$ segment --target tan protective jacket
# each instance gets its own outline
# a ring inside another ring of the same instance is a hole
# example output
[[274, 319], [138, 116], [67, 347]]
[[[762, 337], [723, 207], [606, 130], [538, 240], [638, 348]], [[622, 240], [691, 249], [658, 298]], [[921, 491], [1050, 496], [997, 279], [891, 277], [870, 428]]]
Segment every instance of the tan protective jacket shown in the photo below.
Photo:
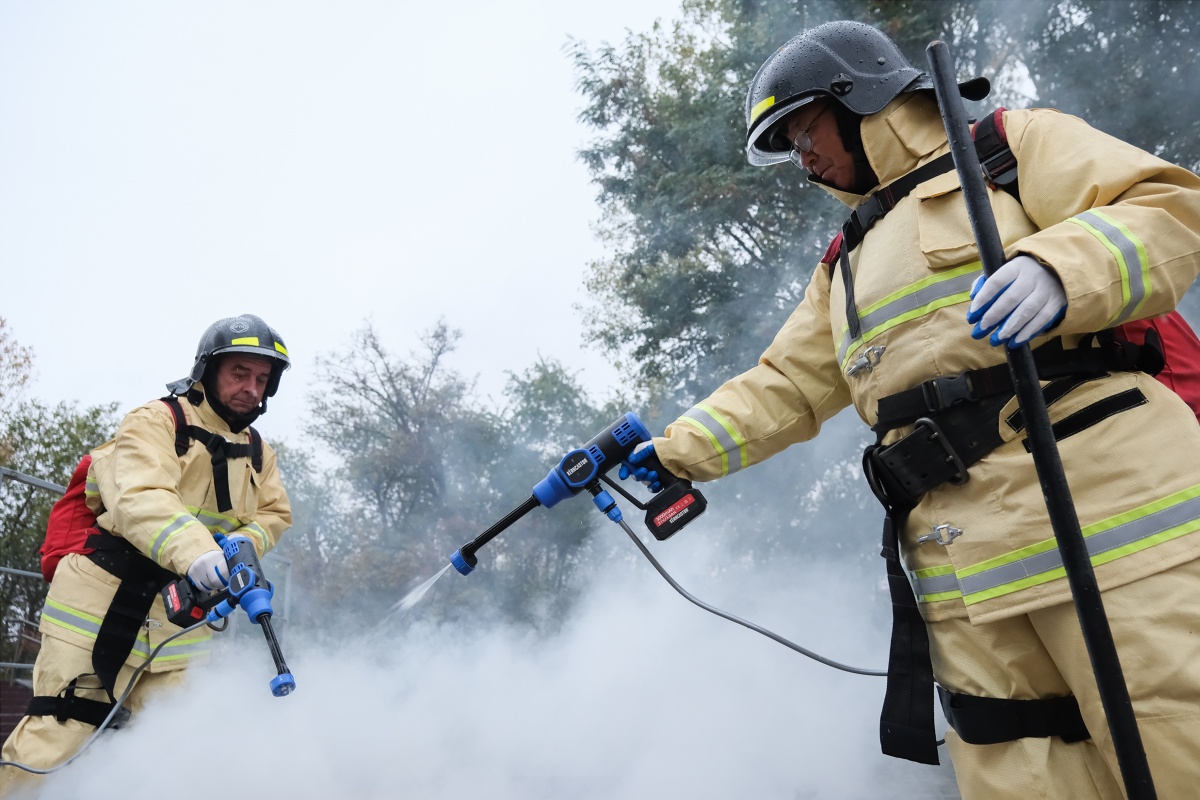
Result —
[[[815, 272], [802, 301], [754, 368], [726, 383], [669, 427], [654, 443], [664, 466], [676, 475], [702, 481], [720, 478], [817, 435], [822, 424], [851, 402], [864, 422], [875, 423], [878, 400], [931, 379], [1004, 363], [1004, 352], [972, 337], [966, 319], [970, 289], [982, 269], [955, 171], [924, 182], [874, 226], [850, 258], [862, 336], [849, 342], [842, 277], [823, 264]], [[1002, 190], [990, 195], [1007, 256], [1028, 253], [1056, 272], [1069, 301], [1064, 321], [1052, 332], [1074, 348], [1082, 335], [1130, 320], [1171, 312], [1200, 269], [1200, 178], [1053, 110], [1005, 112], [1003, 122], [1019, 167], [1020, 203]], [[1144, 373], [1117, 373], [1080, 385], [1049, 407], [1054, 423], [1119, 392], [1141, 391], [1144, 404], [1106, 418], [1058, 443], [1102, 590], [1119, 586], [1200, 556], [1200, 495], [1200, 425], [1183, 400]], [[970, 481], [961, 487], [946, 484], [928, 492], [913, 511], [900, 542], [926, 620], [968, 616], [975, 622], [993, 621], [1070, 599], [1024, 432], [1006, 422], [1017, 405], [1013, 399], [995, 421], [1005, 443], [970, 469]], [[863, 119], [861, 130], [866, 153], [883, 186], [949, 151], [935, 101], [917, 92], [902, 95], [877, 114]], [[942, 524], [963, 530], [947, 547], [914, 541]], [[886, 347], [874, 370], [846, 373], [869, 347]], [[865, 198], [832, 191], [854, 207]], [[913, 431], [909, 426], [888, 435], [889, 443]]]
[[[113, 440], [93, 450], [86, 488], [88, 506], [98, 514], [97, 525], [124, 538], [157, 563], [182, 577], [195, 559], [206, 551], [218, 549], [211, 534], [239, 532], [254, 542], [259, 556], [265, 554], [291, 525], [290, 505], [278, 471], [274, 452], [264, 441], [261, 473], [254, 473], [250, 458], [232, 459], [229, 464], [231, 510], [218, 514], [210, 452], [195, 439], [184, 457], [176, 456], [174, 418], [168, 406], [157, 399], [127, 414]], [[40, 622], [40, 632], [90, 650], [120, 581], [82, 555], [70, 553], [59, 563]], [[170, 643], [148, 669], [151, 673], [181, 668], [208, 653], [212, 633], [206, 628]], [[150, 651], [179, 628], [167, 622], [161, 598], [156, 598], [145, 629], [126, 663], [138, 667]], [[188, 424], [202, 427], [236, 444], [249, 444], [248, 430], [235, 435], [205, 400], [197, 407], [181, 398]]]

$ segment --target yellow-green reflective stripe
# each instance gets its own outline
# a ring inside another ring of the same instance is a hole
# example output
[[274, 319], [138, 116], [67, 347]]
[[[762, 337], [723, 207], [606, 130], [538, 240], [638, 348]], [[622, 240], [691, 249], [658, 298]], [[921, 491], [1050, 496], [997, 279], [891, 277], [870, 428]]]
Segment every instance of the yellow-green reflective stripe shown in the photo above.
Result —
[[[1086, 545], [1093, 565], [1100, 565], [1200, 530], [1200, 485], [1198, 485], [1083, 528]], [[1065, 575], [1060, 554], [1053, 540], [1048, 540], [963, 569], [956, 573], [965, 604], [969, 605], [1055, 580]]]
[[[688, 422], [702, 431], [713, 445], [722, 460], [722, 476], [738, 471], [748, 465], [748, 459], [745, 440], [729, 422], [712, 406], [705, 404], [698, 404], [686, 412], [680, 419]], [[731, 461], [728, 454], [736, 451], [737, 457]]]
[[705, 434], [721, 458], [722, 466], [721, 476], [727, 475], [729, 471], [729, 463], [727, 454], [713, 433], [702, 423], [686, 415], [680, 417], [680, 421], [687, 422]]
[[103, 622], [102, 618], [80, 611], [75, 610], [52, 599], [46, 598], [46, 606], [80, 618], [86, 621], [99, 625]]
[[739, 457], [737, 466], [731, 465], [730, 472], [735, 472], [748, 466], [748, 458], [745, 440], [729, 422], [714, 408], [706, 404], [700, 403], [694, 407], [709, 415], [714, 421], [720, 425], [739, 452]]
[[915, 594], [919, 602], [930, 602], [961, 597], [961, 592], [958, 587], [958, 582], [953, 565], [944, 565], [938, 567], [928, 568], [910, 572]]
[[775, 96], [772, 95], [756, 103], [751, 112], [751, 120], [755, 122], [761, 113], [772, 106], [775, 100]]
[[239, 529], [251, 533], [252, 533], [261, 539], [262, 551], [264, 554], [267, 552], [269, 543], [265, 532], [257, 523], [251, 522]]
[[214, 512], [186, 506], [187, 510], [202, 524], [211, 531], [220, 531], [224, 533], [231, 533], [239, 527], [240, 523], [236, 518]]
[[1151, 290], [1148, 259], [1144, 245], [1124, 224], [1097, 210], [1093, 209], [1068, 219], [1093, 234], [1113, 255], [1120, 271], [1122, 286], [1122, 307], [1109, 322], [1108, 326], [1120, 324], [1132, 318], [1144, 304]]
[[99, 495], [100, 492], [98, 483], [89, 480], [85, 482], [85, 495]]
[[97, 637], [102, 620], [93, 616], [78, 612], [52, 600], [47, 599], [42, 611], [42, 619], [57, 626], [73, 631], [93, 639]]
[[151, 538], [149, 556], [157, 563], [161, 564], [162, 550], [170, 540], [181, 530], [191, 524], [200, 524], [196, 518], [184, 513], [176, 515]]
[[895, 292], [861, 310], [859, 316], [862, 333], [858, 339], [850, 339], [848, 322], [841, 330], [838, 358], [844, 372], [856, 350], [881, 334], [903, 323], [929, 314], [938, 309], [968, 301], [971, 287], [982, 271], [978, 261], [928, 277]]
[[237, 346], [239, 345], [244, 346], [248, 345], [255, 346], [259, 346], [259, 341], [258, 337], [243, 337], [239, 338], [231, 339], [231, 345]]

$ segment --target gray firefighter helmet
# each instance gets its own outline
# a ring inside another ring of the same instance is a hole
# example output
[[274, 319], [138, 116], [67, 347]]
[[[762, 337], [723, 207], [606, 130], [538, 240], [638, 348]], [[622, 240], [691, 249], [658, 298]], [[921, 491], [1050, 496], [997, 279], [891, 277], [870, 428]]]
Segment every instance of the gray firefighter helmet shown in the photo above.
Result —
[[206, 370], [218, 356], [228, 353], [244, 353], [271, 360], [272, 369], [265, 392], [265, 397], [275, 396], [282, 372], [291, 367], [287, 349], [280, 335], [264, 321], [255, 315], [247, 314], [241, 316], [222, 319], [209, 326], [200, 339], [193, 366], [188, 376], [177, 381], [167, 384], [168, 391], [175, 395], [184, 395], [190, 390], [193, 384], [202, 379]]
[[[748, 159], [754, 166], [764, 166], [788, 160], [792, 147], [783, 130], [783, 122], [791, 112], [821, 97], [831, 97], [853, 113], [863, 116], [877, 113], [902, 92], [934, 88], [930, 76], [911, 65], [894, 42], [878, 29], [864, 23], [849, 21], [836, 21], [820, 25], [792, 38], [770, 56], [759, 69], [748, 90], [745, 108], [748, 135], [746, 148]], [[990, 92], [990, 84], [986, 78], [976, 78], [959, 85], [962, 96], [972, 100], [981, 100]]]

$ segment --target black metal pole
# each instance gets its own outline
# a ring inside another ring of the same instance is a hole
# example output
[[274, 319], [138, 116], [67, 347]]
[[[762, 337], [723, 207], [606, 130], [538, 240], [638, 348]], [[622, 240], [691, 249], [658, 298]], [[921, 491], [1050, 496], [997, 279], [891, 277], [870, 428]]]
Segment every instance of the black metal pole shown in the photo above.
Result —
[[[1075, 510], [1045, 404], [1029, 344], [1007, 351], [1009, 364], [1051, 524], [1062, 558], [1129, 800], [1153, 800], [1157, 797], [1134, 713], [1098, 585]], [[985, 274], [991, 275], [1005, 263], [1004, 250], [991, 208], [989, 196], [966, 119], [949, 50], [945, 42], [935, 41], [926, 48], [939, 104]]]

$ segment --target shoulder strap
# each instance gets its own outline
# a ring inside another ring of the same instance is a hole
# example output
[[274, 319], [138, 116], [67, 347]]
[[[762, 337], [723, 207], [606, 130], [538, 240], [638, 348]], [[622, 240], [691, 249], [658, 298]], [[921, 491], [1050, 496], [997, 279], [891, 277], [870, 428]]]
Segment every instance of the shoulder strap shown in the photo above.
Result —
[[1010, 147], [1003, 124], [1003, 114], [1007, 109], [1001, 107], [985, 117], [971, 129], [977, 153], [990, 183], [996, 188], [1003, 189], [1020, 202], [1018, 179], [1017, 160]]
[[174, 419], [176, 437], [175, 450], [178, 457], [183, 457], [187, 452], [190, 446], [190, 439], [186, 418], [178, 398], [173, 395], [169, 395], [160, 399], [169, 407]]
[[257, 430], [251, 426], [247, 426], [251, 442], [252, 453], [251, 455], [252, 465], [256, 473], [261, 473], [263, 460], [263, 446], [261, 436]]

